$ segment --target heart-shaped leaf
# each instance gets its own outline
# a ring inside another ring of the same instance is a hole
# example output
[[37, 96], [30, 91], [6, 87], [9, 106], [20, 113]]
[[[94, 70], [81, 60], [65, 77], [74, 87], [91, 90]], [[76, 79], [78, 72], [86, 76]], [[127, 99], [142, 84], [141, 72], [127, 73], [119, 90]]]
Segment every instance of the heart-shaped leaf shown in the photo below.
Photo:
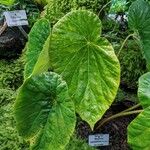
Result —
[[83, 10], [78, 10], [70, 13], [63, 17], [53, 28], [51, 40], [50, 55], [50, 60], [51, 66], [57, 73], [62, 75], [63, 79], [67, 82], [69, 89], [69, 93], [75, 102], [76, 110], [84, 120], [88, 122], [92, 128], [96, 122], [100, 119], [112, 103], [116, 95], [120, 79], [120, 67], [119, 62], [114, 52], [112, 45], [104, 38], [100, 38], [102, 27], [101, 22], [97, 16], [91, 12]]
[[38, 75], [32, 76], [26, 80], [20, 89], [16, 100], [15, 107], [15, 116], [17, 124], [17, 128], [20, 135], [27, 139], [35, 138], [35, 142], [32, 147], [32, 149], [41, 150], [63, 150], [65, 146], [69, 141], [70, 137], [74, 130], [76, 117], [75, 116], [75, 110], [74, 105], [68, 94], [68, 89], [66, 83], [60, 77], [60, 76], [55, 73], [44, 73]]
[[29, 37], [27, 45], [27, 49], [25, 55], [26, 53], [25, 60], [26, 64], [25, 66], [24, 77], [25, 79], [31, 75], [34, 69], [36, 63], [41, 52], [43, 48], [44, 45], [45, 47], [45, 42], [50, 34], [50, 24], [48, 20], [46, 19], [41, 19], [37, 21], [32, 28], [31, 32], [29, 33]]

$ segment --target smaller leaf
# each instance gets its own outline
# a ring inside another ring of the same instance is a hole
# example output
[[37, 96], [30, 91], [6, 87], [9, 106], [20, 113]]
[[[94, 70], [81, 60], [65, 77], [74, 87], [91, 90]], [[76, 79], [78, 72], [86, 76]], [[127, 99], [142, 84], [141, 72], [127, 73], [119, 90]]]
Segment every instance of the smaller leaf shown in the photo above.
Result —
[[32, 73], [34, 69], [34, 67], [42, 50], [46, 40], [48, 37], [50, 33], [50, 24], [48, 20], [43, 18], [36, 22], [32, 28], [30, 33], [29, 34], [29, 39], [27, 45], [27, 49], [25, 54], [26, 54], [25, 60], [26, 62], [24, 74], [24, 78], [25, 78], [29, 77]]
[[17, 124], [17, 128], [20, 135], [27, 139], [35, 139], [32, 141], [36, 142], [32, 145], [32, 150], [63, 150], [65, 146], [69, 141], [72, 134], [74, 130], [76, 121], [74, 103], [70, 98], [68, 92], [68, 88], [66, 82], [63, 81], [60, 76], [55, 73], [43, 73], [38, 75], [32, 76], [26, 80], [19, 90], [19, 93], [16, 100], [15, 107], [15, 117]]

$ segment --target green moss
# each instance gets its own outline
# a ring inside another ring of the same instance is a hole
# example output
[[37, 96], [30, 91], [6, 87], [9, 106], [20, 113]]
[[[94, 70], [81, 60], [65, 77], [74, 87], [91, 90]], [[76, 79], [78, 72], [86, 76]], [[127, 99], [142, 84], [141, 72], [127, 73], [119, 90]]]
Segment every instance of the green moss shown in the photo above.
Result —
[[12, 96], [14, 93], [14, 91], [5, 89], [0, 89], [0, 106], [2, 106], [8, 104], [10, 101], [11, 103], [12, 97]]
[[10, 89], [14, 90], [18, 88], [22, 83], [23, 79], [23, 61], [20, 59], [16, 60], [9, 60], [11, 61], [1, 60], [0, 63], [0, 89]]
[[[13, 105], [14, 101], [13, 97], [14, 91], [8, 90], [3, 90], [5, 89], [1, 90], [0, 91], [0, 105], [1, 103], [0, 112], [0, 145], [0, 150], [27, 150], [27, 144], [22, 138], [18, 136], [17, 130], [15, 128], [15, 122], [13, 116]], [[2, 97], [2, 92], [6, 92], [5, 93]], [[6, 93], [7, 91], [7, 95]]]

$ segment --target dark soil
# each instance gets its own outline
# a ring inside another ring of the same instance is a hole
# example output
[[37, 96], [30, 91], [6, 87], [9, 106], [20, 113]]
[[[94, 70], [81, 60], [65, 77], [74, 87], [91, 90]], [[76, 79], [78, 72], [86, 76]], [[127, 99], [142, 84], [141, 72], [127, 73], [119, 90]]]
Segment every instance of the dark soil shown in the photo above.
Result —
[[[7, 27], [5, 31], [0, 36], [0, 58], [3, 59], [18, 58], [21, 53], [22, 53], [22, 49], [23, 49], [27, 40], [25, 38], [21, 32], [18, 28], [19, 27]], [[0, 22], [0, 26], [2, 26], [3, 22]], [[26, 26], [24, 29], [28, 32]]]
[[100, 121], [103, 119], [113, 115], [114, 114], [118, 113], [134, 105], [134, 103], [130, 101], [123, 101], [125, 102], [120, 102], [116, 104], [112, 104], [112, 105], [109, 110], [105, 113], [104, 117], [95, 125], [95, 130], [92, 132], [89, 126], [86, 122], [82, 121], [79, 121], [77, 125], [77, 130], [76, 130], [78, 137], [79, 137], [86, 140], [88, 143], [88, 136], [91, 134], [109, 134], [110, 136], [110, 145], [108, 146], [97, 148], [99, 150], [130, 150], [130, 149], [127, 143], [127, 127], [130, 123], [137, 115], [132, 115], [119, 118], [116, 119], [111, 121], [103, 126], [101, 129], [96, 130], [96, 128]]

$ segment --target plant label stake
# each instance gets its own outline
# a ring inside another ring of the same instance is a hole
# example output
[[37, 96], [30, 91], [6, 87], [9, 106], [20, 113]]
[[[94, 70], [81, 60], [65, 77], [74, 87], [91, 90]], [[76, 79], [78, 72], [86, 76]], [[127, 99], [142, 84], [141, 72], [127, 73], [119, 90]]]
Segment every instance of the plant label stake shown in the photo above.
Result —
[[97, 134], [93, 135], [89, 135], [89, 145], [94, 147], [103, 146], [108, 146], [109, 144], [109, 134]]
[[4, 15], [6, 19], [7, 25], [10, 27], [15, 26], [19, 26], [28, 25], [27, 15], [26, 14], [25, 10], [16, 10], [14, 11], [10, 11], [4, 12]]

